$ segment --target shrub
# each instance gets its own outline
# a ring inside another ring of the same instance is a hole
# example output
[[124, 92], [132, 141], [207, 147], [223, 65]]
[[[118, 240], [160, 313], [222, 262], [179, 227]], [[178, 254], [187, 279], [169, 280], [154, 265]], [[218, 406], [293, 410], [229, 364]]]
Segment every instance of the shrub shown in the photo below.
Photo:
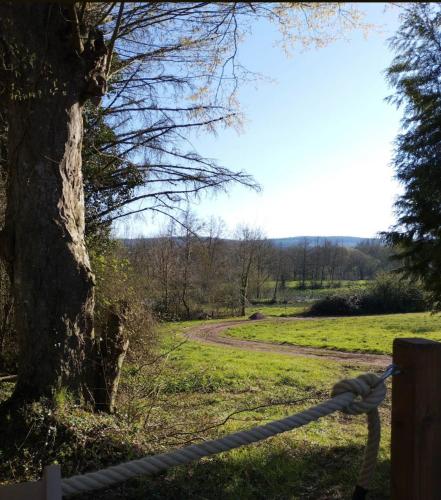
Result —
[[329, 296], [314, 303], [305, 314], [309, 316], [333, 316], [372, 314], [381, 314], [418, 312], [428, 310], [428, 302], [425, 293], [420, 284], [406, 280], [397, 275], [389, 273], [385, 273], [378, 276], [373, 282], [369, 284], [365, 290], [361, 290], [354, 294], [344, 294]]
[[363, 312], [367, 314], [372, 313], [394, 313], [417, 312], [428, 310], [428, 305], [424, 291], [420, 284], [401, 278], [398, 275], [385, 273], [378, 276], [367, 288], [363, 298]]
[[359, 311], [360, 307], [359, 300], [360, 302], [360, 297], [356, 295], [332, 295], [317, 301], [312, 304], [305, 314], [309, 316], [334, 316], [332, 315], [340, 316], [361, 314]]

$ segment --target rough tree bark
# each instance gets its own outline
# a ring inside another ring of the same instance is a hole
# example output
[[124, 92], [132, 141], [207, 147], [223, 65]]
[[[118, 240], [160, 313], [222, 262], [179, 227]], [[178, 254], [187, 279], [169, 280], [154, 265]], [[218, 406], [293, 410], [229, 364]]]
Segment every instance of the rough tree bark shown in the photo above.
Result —
[[34, 400], [44, 396], [51, 398], [59, 388], [64, 387], [79, 398], [85, 391], [87, 350], [93, 338], [94, 279], [90, 267], [84, 236], [84, 199], [81, 166], [82, 106], [87, 98], [105, 93], [105, 82], [101, 74], [105, 64], [106, 50], [102, 38], [96, 30], [86, 35], [87, 42], [83, 45], [77, 35], [71, 7], [57, 4], [6, 3], [0, 6], [0, 41], [2, 97], [7, 109], [8, 129], [8, 184], [5, 228], [1, 235], [1, 250], [11, 281], [15, 307], [15, 326], [19, 341], [19, 373], [14, 397], [20, 400]]
[[115, 306], [108, 311], [106, 324], [102, 332], [100, 332], [100, 342], [96, 344], [97, 348], [96, 358], [98, 362], [97, 365], [95, 384], [93, 394], [95, 406], [97, 410], [113, 413], [116, 405], [116, 399], [122, 367], [129, 345], [129, 341], [125, 332], [128, 310], [127, 304], [122, 303]]

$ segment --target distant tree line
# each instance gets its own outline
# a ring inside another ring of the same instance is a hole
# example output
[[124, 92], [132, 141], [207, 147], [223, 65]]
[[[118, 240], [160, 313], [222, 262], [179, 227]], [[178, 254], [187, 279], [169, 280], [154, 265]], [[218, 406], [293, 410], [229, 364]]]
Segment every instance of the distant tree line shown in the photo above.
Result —
[[125, 240], [121, 250], [131, 263], [145, 293], [145, 299], [156, 314], [165, 319], [186, 319], [226, 314], [245, 315], [245, 307], [251, 302], [284, 302], [286, 288], [303, 289], [329, 287], [338, 287], [343, 280], [372, 280], [379, 272], [391, 270], [390, 250], [375, 240], [369, 240], [351, 248], [327, 240], [314, 243], [306, 239], [302, 243], [288, 247], [278, 247], [265, 237], [260, 230], [244, 226], [237, 227], [232, 238], [226, 238], [225, 227], [222, 221], [213, 219], [205, 224], [187, 213], [183, 225], [173, 222], [155, 238]]

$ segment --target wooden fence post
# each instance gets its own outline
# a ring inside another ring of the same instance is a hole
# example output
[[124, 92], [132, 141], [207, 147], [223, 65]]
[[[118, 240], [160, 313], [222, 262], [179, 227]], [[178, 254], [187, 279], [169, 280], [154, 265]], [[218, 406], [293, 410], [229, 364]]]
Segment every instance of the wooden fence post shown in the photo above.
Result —
[[392, 379], [392, 426], [391, 449], [391, 500], [430, 500], [441, 499], [441, 343], [419, 338], [409, 338], [407, 339], [395, 339], [393, 346], [393, 361], [400, 370], [400, 374]]
[[61, 475], [61, 469], [60, 465], [54, 465], [56, 464], [45, 467], [43, 474], [43, 482], [45, 486], [46, 500], [62, 500]]
[[50, 465], [44, 469], [43, 478], [39, 481], [27, 482], [14, 485], [0, 486], [0, 500], [62, 500], [61, 477], [61, 470], [59, 465]]

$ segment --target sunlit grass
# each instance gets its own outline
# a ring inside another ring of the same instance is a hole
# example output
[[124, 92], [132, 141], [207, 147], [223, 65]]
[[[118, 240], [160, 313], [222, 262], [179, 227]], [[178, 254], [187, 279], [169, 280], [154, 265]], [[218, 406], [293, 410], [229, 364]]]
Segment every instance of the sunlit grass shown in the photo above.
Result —
[[245, 323], [227, 330], [225, 334], [244, 339], [290, 344], [358, 352], [363, 352], [391, 354], [393, 339], [401, 337], [420, 337], [435, 340], [441, 340], [441, 316], [428, 313], [410, 313], [403, 314], [351, 317], [328, 319], [313, 319], [293, 321], [264, 321], [257, 323]]
[[[328, 398], [334, 383], [342, 378], [357, 376], [361, 369], [332, 361], [235, 350], [186, 340], [185, 331], [210, 321], [169, 323], [160, 327], [160, 353], [162, 362], [144, 371], [128, 360], [121, 381], [121, 393], [118, 413], [114, 416], [93, 415], [78, 408], [65, 408], [57, 410], [65, 428], [70, 431], [53, 449], [51, 457], [61, 463], [65, 474], [94, 469], [151, 454], [159, 453], [188, 444], [222, 436], [234, 431], [247, 429], [303, 410]], [[362, 458], [367, 433], [364, 415], [354, 417], [337, 413], [301, 428], [252, 445], [204, 459], [151, 477], [145, 476], [110, 489], [79, 496], [81, 500], [151, 499], [208, 499], [212, 500], [261, 499], [350, 499]], [[371, 497], [380, 500], [388, 498], [390, 404], [389, 398], [381, 407], [383, 427], [379, 464], [372, 488]], [[28, 443], [21, 461], [26, 468], [35, 462]], [[29, 474], [34, 480], [38, 462]]]
[[[323, 388], [326, 380], [332, 380], [336, 372], [340, 374], [346, 371], [336, 362], [324, 362], [313, 359], [299, 358], [287, 358], [286, 356], [270, 355], [262, 353], [250, 353], [245, 351], [202, 345], [195, 342], [187, 342], [169, 355], [169, 362], [172, 363], [175, 375], [168, 373], [163, 377], [170, 384], [170, 379], [174, 378], [176, 383], [181, 383], [188, 387], [187, 379], [196, 380], [197, 375], [205, 380], [197, 382], [197, 386], [208, 392], [213, 386], [231, 390], [243, 390], [252, 387], [280, 386], [287, 385], [291, 393], [296, 388]], [[181, 323], [180, 327], [185, 328], [189, 323]], [[173, 330], [177, 330], [177, 326], [173, 324]], [[167, 343], [170, 349], [170, 338]]]
[[[304, 301], [308, 302], [320, 299], [331, 295], [356, 293], [365, 289], [369, 283], [369, 280], [346, 280], [330, 282], [325, 280], [322, 284], [306, 280], [303, 287], [302, 281], [286, 281], [283, 289], [279, 283], [277, 297], [279, 301], [287, 301], [291, 303], [298, 301]], [[275, 281], [269, 281], [264, 284], [263, 289], [267, 297], [272, 295], [275, 285]]]
[[[156, 409], [152, 417], [179, 428], [187, 433], [176, 438], [176, 443], [191, 436], [205, 439], [220, 436], [232, 431], [243, 429], [294, 413], [328, 398], [333, 385], [337, 380], [360, 373], [358, 369], [331, 361], [240, 351], [188, 341], [169, 354], [167, 368], [161, 375], [162, 393], [168, 405]], [[267, 440], [261, 443], [225, 453], [189, 466], [170, 470], [162, 481], [143, 481], [144, 493], [156, 490], [157, 498], [272, 499], [349, 498], [356, 480], [357, 470], [361, 462], [366, 435], [365, 417], [348, 417], [341, 414], [336, 414], [305, 427]], [[380, 464], [373, 487], [373, 498], [382, 499], [388, 498], [389, 402], [382, 408], [382, 418], [385, 425], [382, 439]], [[183, 322], [162, 328], [165, 353], [184, 339], [181, 333], [195, 324]], [[270, 406], [236, 414], [223, 425], [204, 431], [203, 429], [221, 422], [233, 412], [242, 409], [252, 409], [263, 405]]]
[[295, 316], [299, 314], [304, 312], [308, 305], [302, 304], [286, 304], [288, 305], [260, 306], [251, 306], [246, 309], [246, 315], [249, 316], [255, 312], [259, 312], [267, 316], [283, 317], [284, 316]]

